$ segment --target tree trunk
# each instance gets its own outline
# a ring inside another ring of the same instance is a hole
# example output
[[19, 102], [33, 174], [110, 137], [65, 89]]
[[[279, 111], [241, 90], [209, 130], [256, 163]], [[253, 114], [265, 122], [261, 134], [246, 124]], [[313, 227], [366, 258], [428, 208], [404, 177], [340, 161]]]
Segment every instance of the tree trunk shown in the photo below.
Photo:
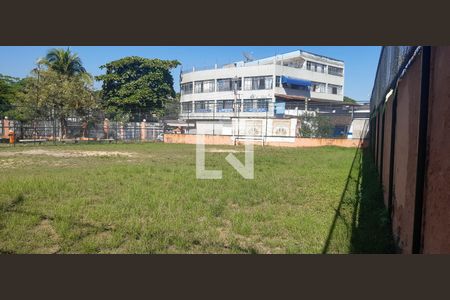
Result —
[[65, 137], [66, 139], [67, 129], [67, 122], [64, 116], [63, 116], [61, 117], [60, 118], [60, 140], [64, 139]]

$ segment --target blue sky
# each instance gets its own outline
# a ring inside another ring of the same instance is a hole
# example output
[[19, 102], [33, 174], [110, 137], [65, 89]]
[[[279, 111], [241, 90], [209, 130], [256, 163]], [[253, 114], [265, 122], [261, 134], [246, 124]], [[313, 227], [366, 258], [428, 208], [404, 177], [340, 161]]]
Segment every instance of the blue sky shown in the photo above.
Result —
[[[371, 93], [381, 48], [377, 46], [70, 46], [71, 50], [79, 54], [86, 69], [93, 75], [98, 75], [103, 73], [99, 66], [113, 60], [132, 55], [150, 58], [171, 59], [177, 59], [183, 64], [183, 68], [210, 66], [243, 60], [242, 52], [249, 52], [257, 59], [300, 49], [342, 60], [345, 62], [345, 95], [360, 101], [368, 101]], [[0, 74], [21, 77], [27, 76], [38, 58], [45, 56], [48, 49], [55, 47], [68, 47], [66, 46], [16, 46], [12, 47], [0, 46]], [[179, 77], [180, 67], [172, 71], [175, 82], [175, 89], [179, 91]], [[100, 88], [102, 84], [96, 83], [95, 87]]]

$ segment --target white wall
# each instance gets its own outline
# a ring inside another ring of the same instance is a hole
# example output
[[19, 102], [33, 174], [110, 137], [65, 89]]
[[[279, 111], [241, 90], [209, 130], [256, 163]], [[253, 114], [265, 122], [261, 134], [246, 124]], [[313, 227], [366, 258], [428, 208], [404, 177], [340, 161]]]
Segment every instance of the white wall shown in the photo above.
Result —
[[[266, 66], [258, 66], [216, 69], [194, 72], [183, 75], [182, 83], [214, 79], [241, 77], [266, 76], [281, 76], [286, 76], [330, 84], [344, 86], [344, 77], [336, 76], [325, 73], [320, 73], [307, 70], [276, 65], [268, 65]], [[275, 87], [275, 79], [273, 85], [273, 89], [263, 90], [243, 90], [238, 91], [239, 98], [243, 99], [260, 98], [272, 98], [274, 93], [293, 95], [308, 96], [309, 92], [290, 89], [285, 89], [282, 87]], [[188, 101], [205, 100], [223, 100], [234, 99], [234, 91], [225, 91], [223, 92], [201, 93], [184, 94], [180, 97], [182, 102]], [[340, 101], [343, 101], [343, 92], [340, 96], [327, 93], [319, 93], [311, 92], [311, 98]]]
[[271, 141], [287, 141], [287, 138], [295, 138], [296, 134], [297, 122], [297, 118], [287, 119], [276, 119], [254, 118], [241, 118], [239, 119], [235, 118], [229, 121], [223, 121], [219, 120], [215, 121], [196, 121], [196, 134], [203, 134], [228, 135], [238, 136], [242, 138], [256, 139], [270, 140], [265, 137], [269, 136]]
[[[306, 69], [306, 61], [302, 68], [296, 68], [279, 65], [274, 63], [274, 57], [259, 61], [266, 63], [261, 64], [257, 61], [246, 64], [241, 62], [239, 67], [230, 67], [196, 71], [182, 74], [182, 78], [181, 83], [200, 81], [205, 80], [240, 77], [240, 78], [258, 76], [273, 76], [273, 88], [265, 90], [244, 90], [244, 82], [242, 82], [242, 90], [237, 91], [237, 99], [270, 99], [273, 103], [275, 100], [275, 94], [281, 94], [307, 97], [312, 99], [334, 101], [343, 101], [343, 87], [341, 96], [327, 93], [321, 93], [289, 89], [275, 86], [275, 80], [276, 76], [288, 76], [313, 81], [336, 85], [344, 86], [344, 77], [310, 71]], [[225, 91], [223, 92], [199, 93], [185, 94], [181, 95], [181, 102], [221, 100], [234, 100], [235, 96], [233, 91]], [[344, 68], [344, 63], [310, 54], [305, 54], [299, 50], [280, 56], [287, 59], [297, 57], [301, 54], [304, 59], [311, 61], [334, 66]], [[200, 113], [190, 112], [188, 118], [194, 118], [204, 119], [213, 117], [213, 113]], [[234, 113], [215, 113], [214, 118], [229, 118], [237, 115]], [[263, 117], [266, 113], [248, 113], [241, 116]], [[186, 118], [188, 114], [182, 113], [181, 117]]]
[[218, 120], [216, 121], [197, 121], [196, 124], [196, 133], [199, 134], [206, 134], [225, 135], [232, 135], [232, 125], [231, 121], [228, 121]]
[[362, 118], [360, 119], [355, 119], [353, 120], [348, 133], [348, 138], [357, 139], [359, 139], [366, 136], [369, 128], [369, 119], [367, 118]]
[[268, 119], [262, 118], [235, 118], [232, 119], [233, 129], [233, 135], [236, 136], [258, 137], [258, 136], [262, 138], [266, 136], [281, 137], [296, 137], [297, 118], [285, 119], [276, 119], [272, 118]]

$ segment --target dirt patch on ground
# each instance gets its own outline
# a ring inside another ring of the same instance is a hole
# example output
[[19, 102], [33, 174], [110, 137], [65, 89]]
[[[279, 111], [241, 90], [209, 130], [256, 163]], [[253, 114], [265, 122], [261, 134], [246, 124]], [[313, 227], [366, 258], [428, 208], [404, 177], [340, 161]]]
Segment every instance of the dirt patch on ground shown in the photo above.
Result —
[[65, 158], [76, 157], [113, 157], [117, 156], [122, 157], [133, 157], [137, 155], [135, 153], [118, 151], [92, 151], [70, 150], [52, 150], [34, 149], [32, 150], [21, 151], [13, 152], [0, 152], [0, 157], [7, 157], [25, 155], [25, 156], [42, 155]]
[[223, 227], [217, 228], [219, 239], [223, 244], [225, 248], [232, 248], [238, 251], [238, 252], [249, 253], [272, 254], [272, 250], [259, 240], [259, 237], [253, 236], [246, 237], [239, 234], [233, 232], [231, 228], [233, 224], [228, 220], [224, 220]]
[[5, 159], [1, 161], [0, 162], [0, 167], [3, 168], [11, 168], [16, 166], [16, 163], [14, 159]]
[[59, 237], [57, 233], [48, 219], [43, 219], [33, 230], [33, 234], [39, 235], [46, 244], [45, 246], [38, 248], [33, 251], [34, 253], [45, 254], [52, 254], [56, 253], [60, 251], [60, 247], [58, 243], [59, 241]]
[[206, 152], [219, 153], [235, 153], [244, 152], [243, 150], [227, 149], [221, 149], [213, 148], [211, 149], [206, 149]]

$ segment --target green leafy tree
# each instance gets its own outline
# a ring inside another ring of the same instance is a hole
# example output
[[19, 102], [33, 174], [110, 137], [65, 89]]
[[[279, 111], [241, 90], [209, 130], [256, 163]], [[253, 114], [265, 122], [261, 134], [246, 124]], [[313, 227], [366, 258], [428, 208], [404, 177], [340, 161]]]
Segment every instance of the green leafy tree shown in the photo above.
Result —
[[31, 71], [31, 75], [24, 80], [24, 86], [17, 100], [18, 106], [16, 113], [16, 119], [27, 121], [46, 118], [57, 119], [61, 125], [61, 139], [67, 134], [67, 118], [72, 115], [85, 116], [87, 112], [96, 107], [97, 99], [92, 86], [92, 77], [83, 66], [80, 58], [69, 49], [50, 49], [45, 57], [37, 61], [37, 67]]
[[18, 78], [13, 77], [0, 74], [0, 115], [10, 116], [13, 115], [14, 102], [16, 101], [17, 95], [22, 85], [22, 81]]
[[323, 116], [318, 116], [306, 115], [301, 118], [300, 129], [300, 137], [317, 138], [324, 138], [329, 137], [332, 133], [333, 127], [331, 124], [329, 117]]
[[173, 98], [170, 97], [164, 104], [164, 114], [163, 112], [164, 117], [174, 119], [178, 118], [180, 110], [180, 93], [176, 93], [176, 96]]
[[86, 70], [83, 65], [81, 60], [76, 53], [71, 52], [69, 48], [65, 50], [66, 49], [58, 49], [54, 48], [49, 50], [44, 58], [39, 60], [37, 64], [42, 64], [59, 74], [70, 77], [79, 77], [83, 78], [86, 82], [92, 82], [92, 77]]
[[81, 76], [73, 76], [63, 75], [51, 69], [45, 69], [43, 70], [34, 70], [31, 75], [25, 79], [25, 85], [18, 98], [18, 110], [17, 114], [19, 119], [28, 121], [38, 119], [50, 118], [58, 120], [61, 125], [61, 133], [60, 137], [64, 138], [67, 132], [67, 118], [74, 115], [83, 116], [87, 114], [90, 110], [96, 107], [97, 101], [92, 85], [88, 84]]
[[163, 115], [166, 102], [170, 99], [175, 97], [175, 92], [173, 86], [173, 78], [169, 70], [177, 67], [180, 63], [175, 60], [148, 59], [140, 57], [132, 56], [113, 61], [100, 67], [106, 70], [106, 74], [98, 76], [95, 79], [103, 81], [102, 88], [102, 99], [104, 107], [109, 114], [111, 118], [123, 121], [130, 118], [134, 114], [140, 112], [150, 112], [156, 115]]

